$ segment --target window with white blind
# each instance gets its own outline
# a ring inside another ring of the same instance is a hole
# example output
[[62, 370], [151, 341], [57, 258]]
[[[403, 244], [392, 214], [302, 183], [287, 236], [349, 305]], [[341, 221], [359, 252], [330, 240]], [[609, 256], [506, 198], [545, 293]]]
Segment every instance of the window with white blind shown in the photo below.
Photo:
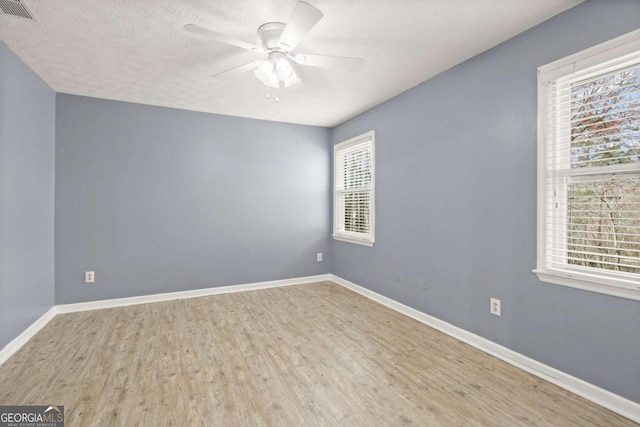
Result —
[[640, 300], [640, 30], [539, 68], [538, 201], [538, 258], [536, 272], [541, 280], [613, 295]]
[[375, 218], [375, 176], [374, 172], [375, 158], [375, 139], [374, 130], [334, 146], [334, 216], [333, 235], [334, 239], [372, 246], [374, 242]]

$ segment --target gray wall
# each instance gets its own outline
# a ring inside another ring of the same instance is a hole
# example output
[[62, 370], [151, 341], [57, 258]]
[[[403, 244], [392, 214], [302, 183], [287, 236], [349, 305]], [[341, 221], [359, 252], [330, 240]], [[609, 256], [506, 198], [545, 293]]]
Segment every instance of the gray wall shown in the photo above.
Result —
[[[56, 304], [141, 295], [330, 273], [330, 224], [328, 200], [330, 192], [329, 129], [254, 120], [59, 94], [56, 109]], [[96, 271], [96, 284], [84, 284], [84, 273], [87, 269]], [[326, 253], [325, 262], [316, 262], [316, 252]]]
[[[532, 272], [536, 261], [536, 73], [537, 67], [640, 27], [640, 2], [636, 0], [588, 1], [334, 128], [331, 142], [337, 143], [374, 128], [376, 132], [377, 234], [374, 248], [339, 242], [333, 242], [333, 273], [625, 397], [640, 403], [640, 302], [627, 300], [540, 282]], [[489, 297], [502, 299], [502, 318], [489, 315]], [[421, 289], [424, 278], [427, 290]]]
[[55, 93], [12, 52], [4, 43], [0, 42], [0, 349], [22, 332], [54, 304], [54, 159]]

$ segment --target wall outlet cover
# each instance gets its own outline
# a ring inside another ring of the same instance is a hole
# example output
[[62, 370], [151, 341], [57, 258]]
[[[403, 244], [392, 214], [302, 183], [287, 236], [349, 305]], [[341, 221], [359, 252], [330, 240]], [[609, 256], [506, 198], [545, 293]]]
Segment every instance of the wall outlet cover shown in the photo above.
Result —
[[497, 316], [501, 316], [501, 300], [494, 298], [490, 298], [490, 313]]
[[86, 271], [85, 274], [85, 283], [94, 283], [95, 281], [95, 272], [93, 271]]

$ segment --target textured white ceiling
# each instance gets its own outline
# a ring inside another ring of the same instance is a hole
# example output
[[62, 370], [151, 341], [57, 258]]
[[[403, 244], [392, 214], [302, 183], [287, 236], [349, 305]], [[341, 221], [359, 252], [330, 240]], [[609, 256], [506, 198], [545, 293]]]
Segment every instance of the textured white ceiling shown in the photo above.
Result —
[[57, 92], [222, 114], [312, 125], [333, 126], [368, 109], [469, 58], [577, 4], [583, 0], [306, 0], [324, 12], [324, 17], [299, 45], [296, 52], [366, 58], [364, 70], [359, 73], [304, 67], [304, 85], [281, 90], [279, 103], [266, 100], [266, 87], [250, 72], [209, 78], [211, 73], [252, 60], [251, 52], [185, 32], [182, 28], [186, 23], [195, 23], [259, 45], [256, 30], [261, 24], [271, 21], [287, 22], [297, 0], [24, 0], [38, 20], [34, 22], [0, 14], [0, 38]]

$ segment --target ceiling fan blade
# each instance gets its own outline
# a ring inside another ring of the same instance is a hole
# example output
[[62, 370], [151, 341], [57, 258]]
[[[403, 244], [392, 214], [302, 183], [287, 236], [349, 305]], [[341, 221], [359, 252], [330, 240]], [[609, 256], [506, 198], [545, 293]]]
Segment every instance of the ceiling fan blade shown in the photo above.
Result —
[[236, 73], [250, 71], [257, 67], [263, 60], [261, 59], [255, 61], [231, 68], [216, 72], [210, 75], [210, 77], [216, 77], [228, 73]]
[[304, 86], [304, 82], [307, 77], [305, 71], [300, 69], [302, 68], [294, 61], [290, 61], [296, 77], [295, 86], [299, 86], [297, 85]]
[[302, 54], [298, 54], [293, 58], [298, 64], [308, 66], [332, 68], [341, 69], [351, 71], [360, 71], [364, 66], [365, 60], [361, 58], [333, 56]]
[[303, 1], [298, 1], [294, 10], [280, 37], [279, 42], [282, 47], [289, 51], [294, 49], [303, 38], [316, 24], [323, 16], [323, 13], [315, 7]]
[[224, 43], [245, 49], [255, 51], [260, 51], [264, 50], [260, 47], [244, 41], [234, 38], [194, 24], [187, 24], [182, 28], [186, 31], [195, 34], [208, 37]]

